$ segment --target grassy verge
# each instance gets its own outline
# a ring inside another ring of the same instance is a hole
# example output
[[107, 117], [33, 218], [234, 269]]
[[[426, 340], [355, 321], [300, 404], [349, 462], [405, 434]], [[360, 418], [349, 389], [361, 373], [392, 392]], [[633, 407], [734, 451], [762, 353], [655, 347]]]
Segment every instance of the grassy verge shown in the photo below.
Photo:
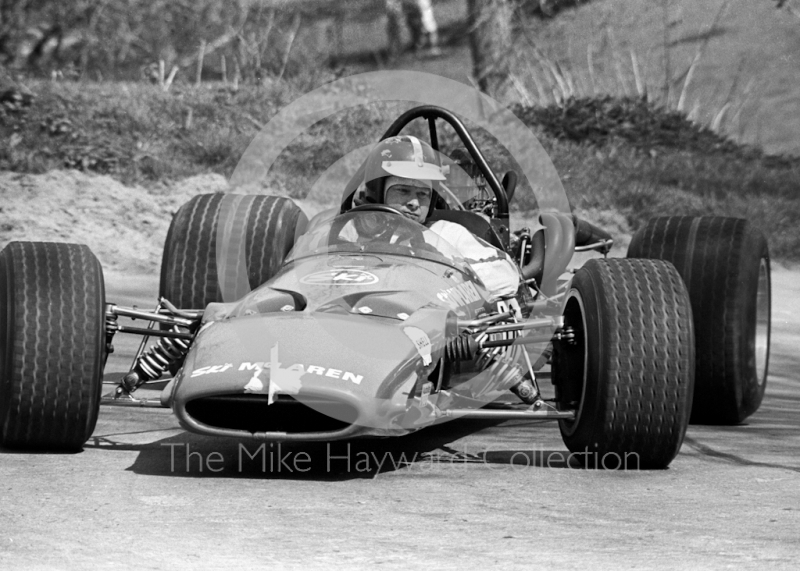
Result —
[[111, 175], [126, 183], [147, 184], [162, 180], [174, 180], [197, 174], [216, 172], [229, 175], [252, 138], [275, 113], [300, 93], [287, 81], [270, 87], [255, 86], [234, 90], [221, 84], [205, 83], [198, 87], [182, 85], [165, 92], [157, 86], [144, 83], [42, 82], [29, 83], [34, 96], [30, 106], [5, 104], [0, 108], [3, 137], [0, 146], [0, 169], [23, 172], [39, 173], [58, 168], [72, 168]]
[[[703, 132], [680, 115], [665, 118], [652, 106], [606, 100], [605, 106], [588, 99], [575, 105], [595, 108], [592, 113], [570, 112], [569, 105], [547, 109], [517, 108], [517, 113], [534, 128], [558, 170], [574, 206], [584, 209], [617, 209], [634, 229], [650, 216], [668, 214], [714, 214], [747, 217], [769, 237], [774, 258], [800, 261], [800, 196], [800, 160], [766, 156], [756, 148], [741, 147]], [[228, 177], [257, 131], [284, 105], [302, 92], [302, 87], [285, 82], [268, 86], [244, 86], [235, 92], [219, 84], [205, 84], [200, 87], [178, 86], [168, 93], [147, 84], [41, 83], [30, 85], [35, 96], [30, 106], [5, 101], [0, 112], [0, 170], [35, 173], [61, 168], [72, 168], [108, 174], [122, 182], [148, 185], [214, 171]], [[317, 125], [308, 136], [298, 138], [278, 166], [288, 178], [312, 164], [330, 164], [339, 158], [345, 140], [373, 141], [389, 125], [376, 114], [356, 111]]]
[[563, 106], [544, 108], [517, 108], [516, 112], [540, 133], [540, 139], [556, 165], [573, 205], [580, 208], [615, 208], [625, 215], [634, 230], [650, 217], [661, 215], [721, 215], [747, 218], [769, 237], [772, 255], [777, 258], [800, 260], [800, 158], [766, 155], [756, 147], [739, 145], [687, 120], [685, 115], [654, 106], [641, 99], [607, 98], [567, 101]]

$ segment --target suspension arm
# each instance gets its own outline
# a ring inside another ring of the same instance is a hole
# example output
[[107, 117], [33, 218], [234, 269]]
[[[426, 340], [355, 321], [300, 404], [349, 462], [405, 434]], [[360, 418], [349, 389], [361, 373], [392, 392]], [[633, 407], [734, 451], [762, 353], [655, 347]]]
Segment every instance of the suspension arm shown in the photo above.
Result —
[[522, 337], [511, 338], [507, 339], [489, 340], [483, 341], [480, 345], [481, 348], [486, 348], [503, 347], [515, 345], [524, 345], [540, 343], [551, 341], [555, 337], [551, 334], [540, 334], [538, 335], [529, 335]]
[[121, 316], [130, 318], [147, 320], [173, 326], [190, 327], [194, 325], [197, 320], [174, 316], [157, 312], [142, 311], [137, 309], [118, 306], [114, 304], [108, 304], [106, 307], [106, 315], [110, 314], [116, 316]]
[[[458, 322], [459, 327], [468, 327], [467, 331], [449, 341], [446, 349], [448, 357], [453, 360], [471, 360], [480, 350], [517, 345], [525, 345], [545, 342], [561, 338], [564, 325], [563, 316], [547, 317], [540, 317], [519, 322], [514, 321], [496, 325], [492, 325], [498, 321], [513, 317], [513, 310], [506, 313], [499, 313], [477, 320]], [[500, 339], [489, 339], [488, 335], [544, 329], [548, 331], [535, 331], [531, 334]]]
[[[139, 400], [131, 398], [131, 394], [148, 381], [160, 378], [164, 372], [182, 361], [190, 347], [203, 314], [201, 310], [180, 310], [162, 296], [154, 310], [147, 311], [110, 304], [106, 304], [106, 334], [109, 351], [113, 350], [111, 343], [114, 334], [118, 332], [138, 334], [144, 336], [134, 359], [131, 369], [123, 378], [114, 392], [104, 397], [104, 405], [111, 402], [122, 405], [141, 404]], [[147, 328], [134, 327], [117, 323], [120, 316], [129, 318], [146, 320], [150, 322]], [[145, 351], [146, 341], [151, 336], [160, 338], [157, 343]], [[156, 323], [168, 326], [170, 329], [159, 329], [154, 327]]]
[[563, 324], [563, 318], [542, 317], [519, 322], [515, 322], [492, 326], [488, 327], [485, 331], [485, 333], [490, 334], [514, 331], [518, 331], [543, 328], [548, 327], [560, 327], [559, 323]]
[[191, 340], [194, 338], [194, 334], [177, 331], [152, 329], [133, 327], [122, 325], [115, 325], [113, 327], [115, 332], [137, 334], [147, 336], [172, 338], [179, 339]]
[[504, 320], [508, 319], [514, 316], [514, 310], [509, 310], [508, 312], [493, 314], [483, 318], [471, 320], [458, 320], [458, 326], [460, 329], [473, 328], [479, 328]]

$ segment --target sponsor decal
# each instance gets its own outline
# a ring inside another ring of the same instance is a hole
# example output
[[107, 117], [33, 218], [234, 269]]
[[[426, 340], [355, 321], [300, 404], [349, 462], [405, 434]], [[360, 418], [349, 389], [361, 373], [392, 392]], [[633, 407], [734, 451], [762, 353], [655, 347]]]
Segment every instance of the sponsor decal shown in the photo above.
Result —
[[355, 384], [360, 384], [363, 380], [363, 375], [353, 373], [353, 372], [314, 365], [305, 366], [297, 362], [286, 368], [281, 368], [281, 362], [276, 362], [268, 361], [266, 362], [243, 362], [238, 366], [238, 371], [258, 371], [275, 368], [282, 372], [292, 372], [300, 375], [307, 374], [311, 374], [349, 381]]
[[[270, 349], [271, 362], [249, 364], [254, 370], [253, 375], [243, 389], [245, 393], [264, 393], [264, 383], [259, 377], [265, 368], [271, 370], [268, 382], [268, 399], [267, 404], [271, 405], [275, 400], [275, 395], [279, 392], [283, 394], [298, 394], [302, 385], [301, 379], [303, 372], [302, 367], [298, 368], [294, 366], [284, 369], [280, 367], [278, 352], [279, 351], [278, 342]], [[239, 366], [239, 370], [243, 370], [243, 366]]]
[[421, 329], [414, 327], [404, 327], [403, 330], [406, 335], [413, 343], [418, 353], [422, 357], [424, 366], [431, 364], [432, 360], [431, 354], [432, 344], [427, 334]]
[[455, 308], [473, 303], [482, 299], [476, 287], [472, 282], [467, 281], [437, 293], [437, 298], [451, 307]]
[[372, 285], [379, 281], [378, 277], [372, 273], [356, 269], [336, 269], [316, 272], [303, 276], [300, 280], [301, 283], [309, 285]]
[[234, 365], [231, 363], [227, 363], [223, 365], [208, 366], [193, 370], [190, 376], [192, 378], [208, 374], [220, 373], [226, 371]]

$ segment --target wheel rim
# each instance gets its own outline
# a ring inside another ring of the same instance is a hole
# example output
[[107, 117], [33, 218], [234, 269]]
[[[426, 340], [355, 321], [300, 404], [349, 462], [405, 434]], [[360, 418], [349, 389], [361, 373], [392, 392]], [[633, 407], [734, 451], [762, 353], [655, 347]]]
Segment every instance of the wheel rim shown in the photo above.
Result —
[[759, 385], [763, 384], [766, 380], [766, 371], [769, 345], [770, 325], [770, 284], [768, 262], [765, 258], [762, 258], [760, 263], [757, 292], [756, 313], [755, 352], [755, 362]]
[[[571, 434], [577, 425], [580, 418], [585, 398], [588, 361], [588, 346], [586, 340], [586, 322], [584, 302], [580, 293], [576, 290], [572, 290], [565, 304], [565, 325], [571, 326], [575, 331], [575, 346], [569, 349], [572, 362], [578, 365], [580, 379], [569, 379], [570, 384], [575, 383], [580, 383], [580, 387], [571, 387], [570, 393], [579, 395], [578, 405], [573, 409], [559, 402], [559, 410], [575, 410], [575, 420], [561, 420], [562, 431], [566, 434]], [[577, 371], [570, 371], [573, 376]]]

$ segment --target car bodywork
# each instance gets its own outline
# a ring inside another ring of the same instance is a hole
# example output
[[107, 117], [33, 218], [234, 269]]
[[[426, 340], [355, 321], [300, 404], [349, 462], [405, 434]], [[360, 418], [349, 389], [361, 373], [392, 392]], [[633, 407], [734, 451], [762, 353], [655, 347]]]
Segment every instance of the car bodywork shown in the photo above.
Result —
[[[529, 418], [574, 418], [574, 411], [562, 410], [538, 397], [534, 404], [508, 403], [487, 411], [486, 406], [509, 395], [510, 384], [524, 373], [536, 384], [534, 365], [562, 326], [560, 302], [570, 276], [559, 285], [553, 278], [536, 300], [529, 287], [522, 286], [516, 297], [494, 300], [478, 277], [455, 249], [424, 226], [388, 212], [343, 212], [312, 219], [308, 232], [300, 238], [277, 275], [235, 303], [210, 303], [195, 327], [184, 365], [163, 392], [160, 405], [171, 407], [185, 429], [204, 434], [274, 440], [327, 440], [365, 436], [399, 435], [456, 417]], [[565, 213], [549, 212], [536, 242], [526, 228], [516, 244], [521, 278], [545, 287], [543, 275], [559, 276], [565, 269], [575, 245], [573, 218]], [[416, 117], [429, 120], [432, 141], [438, 140], [432, 120], [443, 119], [450, 124], [474, 159], [494, 198], [488, 220], [499, 247], [511, 251], [507, 192], [515, 190], [506, 179], [502, 185], [460, 119], [442, 108], [424, 106], [410, 110], [395, 121], [382, 138], [392, 137]], [[136, 384], [123, 385], [103, 400], [106, 405], [147, 404], [129, 395]], [[479, 215], [465, 210], [460, 198], [445, 188], [442, 192], [446, 210], [474, 221]], [[345, 203], [363, 177], [363, 166], [344, 190]], [[610, 240], [601, 230], [590, 247], [607, 250]], [[406, 235], [408, 245], [386, 241], [385, 228], [395, 235]], [[342, 240], [340, 234], [361, 226], [354, 239]], [[543, 255], [545, 239], [551, 246], [546, 262]], [[384, 233], [383, 241], [370, 233]]]
[[[163, 398], [188, 430], [207, 434], [272, 439], [334, 439], [368, 435], [399, 435], [448, 418], [445, 411], [459, 409], [464, 415], [508, 393], [501, 373], [467, 367], [461, 375], [451, 371], [445, 354], [467, 324], [497, 313], [497, 304], [471, 269], [452, 248], [421, 225], [381, 211], [346, 214], [316, 228], [302, 238], [282, 270], [274, 278], [235, 303], [210, 305], [184, 365]], [[309, 245], [333, 232], [332, 225], [369, 215], [380, 225], [424, 235], [444, 251], [368, 241], [336, 246], [325, 244], [310, 250]], [[537, 335], [552, 335], [557, 319], [541, 317]], [[292, 417], [302, 408], [316, 411], [299, 424]]]

